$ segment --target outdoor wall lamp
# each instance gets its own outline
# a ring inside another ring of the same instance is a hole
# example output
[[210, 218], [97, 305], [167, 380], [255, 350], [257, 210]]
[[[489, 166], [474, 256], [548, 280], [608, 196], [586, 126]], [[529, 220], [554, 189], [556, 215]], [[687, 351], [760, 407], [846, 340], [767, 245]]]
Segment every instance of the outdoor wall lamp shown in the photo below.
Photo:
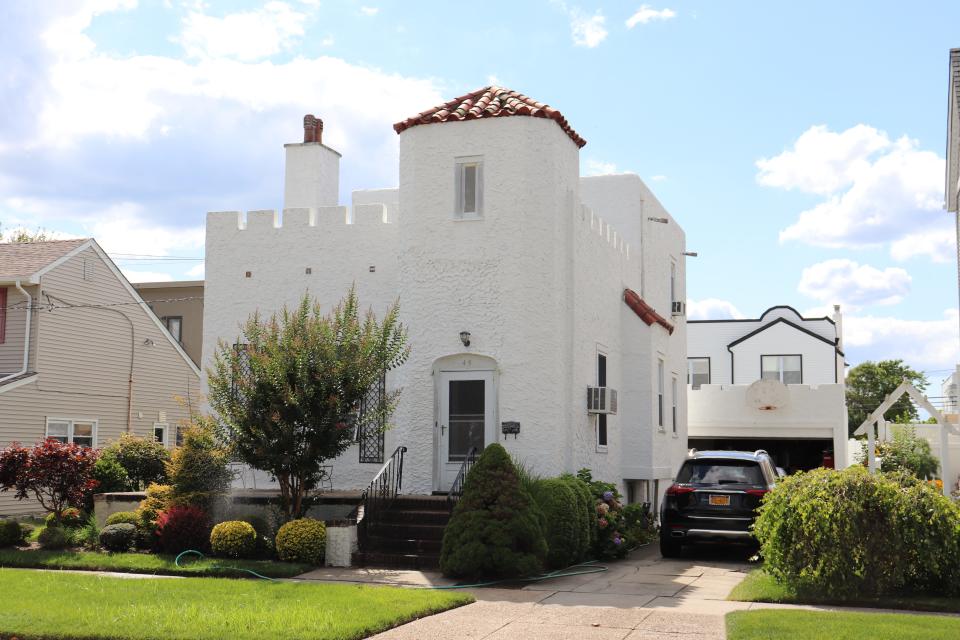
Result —
[[471, 339], [471, 333], [468, 331], [461, 331], [459, 334], [460, 339], [464, 347], [469, 347], [471, 342], [470, 337]]

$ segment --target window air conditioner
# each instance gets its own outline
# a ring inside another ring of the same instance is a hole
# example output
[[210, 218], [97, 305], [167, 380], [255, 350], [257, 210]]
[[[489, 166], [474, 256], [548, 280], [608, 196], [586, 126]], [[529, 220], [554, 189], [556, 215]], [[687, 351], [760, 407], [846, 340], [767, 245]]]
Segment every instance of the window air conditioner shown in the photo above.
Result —
[[672, 301], [672, 315], [677, 316], [683, 316], [685, 313], [685, 303], [682, 301]]
[[589, 414], [611, 414], [615, 415], [617, 412], [617, 390], [607, 387], [587, 387], [587, 409]]

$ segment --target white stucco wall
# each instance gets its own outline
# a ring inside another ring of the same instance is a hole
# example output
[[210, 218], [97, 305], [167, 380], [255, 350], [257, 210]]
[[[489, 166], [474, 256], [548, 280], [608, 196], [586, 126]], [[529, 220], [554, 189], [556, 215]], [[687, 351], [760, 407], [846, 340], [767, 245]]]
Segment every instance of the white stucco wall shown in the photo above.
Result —
[[[295, 303], [306, 290], [329, 308], [355, 283], [361, 303], [381, 314], [392, 301], [400, 300], [402, 322], [409, 328], [410, 361], [387, 377], [387, 388], [403, 390], [386, 442], [387, 457], [400, 444], [407, 446], [403, 489], [410, 494], [442, 489], [434, 459], [439, 429], [437, 380], [441, 369], [494, 366], [496, 438], [517, 458], [539, 475], [554, 475], [589, 466], [596, 477], [621, 484], [632, 479], [669, 479], [686, 448], [685, 398], [679, 399], [678, 435], [655, 432], [656, 352], [667, 361], [666, 407], [669, 412], [669, 372], [677, 373], [682, 396], [686, 341], [682, 318], [669, 317], [669, 257], [682, 258], [683, 232], [674, 221], [660, 229], [646, 252], [648, 302], [677, 325], [672, 337], [660, 325], [646, 326], [623, 302], [624, 286], [640, 291], [640, 255], [602, 217], [581, 204], [578, 148], [552, 119], [513, 117], [415, 126], [400, 134], [399, 188], [354, 192], [351, 206], [287, 210], [283, 212], [213, 213], [208, 215], [204, 352], [208, 366], [218, 339], [235, 340], [240, 322], [256, 309], [265, 314]], [[621, 391], [619, 415], [609, 417], [607, 451], [596, 447], [595, 419], [586, 413], [586, 387], [595, 385], [598, 344], [608, 353], [608, 385]], [[458, 157], [483, 158], [483, 217], [475, 221], [454, 218], [454, 166]], [[358, 463], [355, 447], [334, 462], [333, 482], [336, 489], [363, 488], [380, 465]], [[614, 213], [617, 198], [630, 210], [646, 188], [636, 176], [616, 176], [606, 183], [616, 194], [599, 204]], [[499, 436], [499, 423], [510, 420], [522, 424], [518, 438]], [[461, 331], [471, 332], [471, 345], [465, 348], [458, 337]], [[648, 215], [667, 216], [658, 204]], [[677, 278], [682, 291], [682, 259]]]

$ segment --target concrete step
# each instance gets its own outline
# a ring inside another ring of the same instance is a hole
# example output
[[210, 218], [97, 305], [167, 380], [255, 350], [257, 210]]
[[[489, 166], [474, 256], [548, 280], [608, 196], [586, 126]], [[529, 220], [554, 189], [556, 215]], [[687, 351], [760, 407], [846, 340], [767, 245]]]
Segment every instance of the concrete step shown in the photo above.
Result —
[[370, 525], [368, 532], [369, 536], [388, 537], [401, 539], [442, 540], [445, 528], [445, 524], [422, 524], [410, 522], [381, 522]]
[[448, 511], [413, 509], [391, 509], [380, 513], [379, 522], [384, 523], [427, 525], [436, 525], [445, 526], [449, 520], [450, 515]]
[[373, 552], [355, 552], [352, 557], [353, 566], [366, 567], [379, 567], [399, 569], [426, 570], [437, 570], [439, 566], [439, 553], [427, 555]]
[[368, 536], [363, 549], [368, 552], [377, 552], [391, 554], [439, 555], [442, 544], [442, 540], [424, 540], [413, 538], [403, 538], [376, 536]]

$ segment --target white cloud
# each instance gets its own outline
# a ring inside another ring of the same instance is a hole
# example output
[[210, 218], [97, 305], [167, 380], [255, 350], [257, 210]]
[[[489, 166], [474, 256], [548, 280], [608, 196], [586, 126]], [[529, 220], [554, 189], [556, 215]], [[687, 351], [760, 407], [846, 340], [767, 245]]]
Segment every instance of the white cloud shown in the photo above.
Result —
[[90, 222], [84, 225], [105, 251], [110, 254], [167, 255], [181, 254], [188, 252], [195, 254], [203, 249], [205, 237], [204, 226], [189, 228], [174, 228], [152, 222], [147, 218], [141, 205], [129, 202], [122, 202], [96, 214]]
[[941, 228], [936, 228], [921, 232], [908, 234], [895, 241], [891, 245], [891, 256], [898, 261], [904, 261], [915, 256], [925, 256], [938, 263], [954, 263], [957, 257], [956, 250], [956, 238], [955, 229], [944, 224]]
[[133, 283], [152, 282], [168, 282], [173, 280], [171, 275], [165, 272], [147, 271], [132, 269], [121, 266], [120, 269], [129, 281]]
[[596, 14], [589, 16], [583, 13], [579, 9], [575, 9], [570, 12], [570, 22], [573, 41], [576, 46], [583, 46], [589, 48], [595, 48], [606, 39], [608, 32], [605, 27], [606, 19], [599, 10]]
[[820, 247], [857, 249], [891, 245], [891, 256], [900, 260], [919, 255], [928, 255], [939, 261], [947, 260], [949, 244], [945, 237], [953, 222], [942, 212], [944, 161], [934, 152], [921, 150], [917, 141], [904, 137], [893, 141], [884, 133], [865, 125], [858, 125], [841, 133], [832, 132], [821, 126], [813, 127], [800, 136], [793, 148], [775, 157], [758, 161], [758, 181], [764, 185], [797, 190], [824, 196], [824, 200], [799, 214], [797, 221], [780, 232], [780, 242], [797, 241]]
[[583, 175], [588, 176], [608, 175], [617, 173], [617, 167], [615, 163], [602, 161], [590, 158], [584, 161], [583, 166]]
[[891, 267], [881, 270], [869, 265], [863, 265], [848, 259], [830, 259], [803, 269], [798, 287], [798, 292], [825, 303], [839, 304], [851, 309], [872, 305], [890, 305], [900, 303], [911, 290], [911, 277], [903, 268]]
[[377, 7], [361, 6], [360, 13], [365, 16], [376, 16], [379, 12], [379, 8]]
[[665, 181], [667, 180], [667, 176], [663, 175], [655, 175], [650, 177], [651, 182], [652, 181], [659, 182]]
[[186, 276], [193, 279], [204, 279], [205, 275], [205, 263], [201, 262], [201, 263], [187, 270], [185, 273]]
[[743, 319], [745, 316], [730, 302], [725, 300], [713, 298], [707, 298], [699, 301], [688, 299], [686, 313], [687, 319], [692, 320]]
[[659, 9], [655, 9], [647, 5], [642, 5], [636, 12], [627, 19], [625, 23], [628, 29], [631, 29], [638, 24], [647, 24], [654, 21], [663, 21], [671, 19], [676, 16], [676, 12], [670, 8]]
[[867, 360], [902, 358], [912, 367], [923, 370], [952, 369], [960, 358], [960, 344], [957, 337], [958, 317], [957, 309], [947, 309], [940, 320], [905, 320], [900, 318], [850, 315], [843, 318], [843, 331], [847, 362], [854, 365]]
[[221, 18], [208, 15], [199, 11], [190, 11], [184, 19], [182, 32], [175, 40], [183, 47], [188, 56], [195, 58], [209, 58], [230, 57], [245, 61], [260, 60], [290, 49], [304, 34], [304, 24], [308, 17], [305, 13], [298, 12], [285, 2], [273, 1], [267, 3], [260, 9], [229, 14]]

